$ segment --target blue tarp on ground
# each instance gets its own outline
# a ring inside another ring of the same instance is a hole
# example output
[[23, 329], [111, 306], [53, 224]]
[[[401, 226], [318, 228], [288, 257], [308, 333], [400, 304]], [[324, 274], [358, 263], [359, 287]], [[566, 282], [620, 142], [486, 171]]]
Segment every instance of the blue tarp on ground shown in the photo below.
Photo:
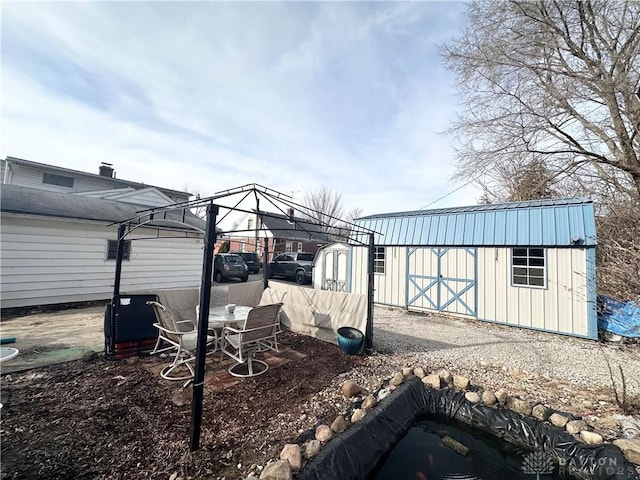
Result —
[[634, 338], [640, 338], [640, 307], [634, 301], [622, 302], [606, 296], [599, 296], [598, 300], [602, 307], [602, 312], [598, 316], [598, 328], [622, 336]]

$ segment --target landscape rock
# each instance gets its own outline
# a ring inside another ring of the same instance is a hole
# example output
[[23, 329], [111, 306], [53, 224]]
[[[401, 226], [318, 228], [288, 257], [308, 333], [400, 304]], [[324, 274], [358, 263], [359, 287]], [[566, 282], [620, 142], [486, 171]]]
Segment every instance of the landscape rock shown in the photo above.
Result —
[[550, 416], [552, 411], [546, 406], [542, 404], [538, 404], [533, 407], [532, 412], [532, 416], [538, 419], [539, 420], [544, 421], [548, 420], [549, 416]]
[[441, 377], [437, 374], [432, 374], [425, 376], [422, 380], [423, 383], [428, 386], [434, 389], [439, 389], [441, 385]]
[[321, 442], [315, 439], [313, 439], [304, 444], [304, 457], [308, 459], [312, 458], [318, 454], [321, 448]]
[[628, 461], [638, 465], [640, 465], [640, 439], [618, 439], [613, 441], [613, 444], [619, 448], [623, 453]]
[[580, 431], [580, 435], [584, 443], [591, 445], [595, 445], [602, 444], [604, 439], [603, 439], [602, 435], [599, 434], [594, 432], [586, 431], [582, 430], [584, 431]]
[[409, 367], [406, 367], [402, 369], [402, 375], [406, 377], [407, 376], [411, 375], [413, 372], [413, 368]]
[[330, 429], [331, 427], [332, 432], [336, 433], [336, 434], [344, 432], [348, 427], [348, 425], [345, 419], [342, 415], [338, 415], [332, 423]]
[[568, 423], [569, 419], [569, 418], [561, 414], [557, 413], [554, 413], [550, 415], [549, 420], [553, 425], [557, 427], [564, 428], [567, 423]]
[[172, 395], [171, 400], [173, 404], [179, 407], [183, 406], [189, 403], [191, 397], [190, 393], [190, 389], [180, 389]]
[[453, 383], [456, 388], [458, 388], [462, 390], [466, 390], [469, 386], [470, 382], [468, 378], [464, 376], [457, 375], [453, 375]]
[[355, 409], [352, 414], [351, 419], [351, 423], [354, 423], [364, 418], [366, 412], [362, 409]]
[[326, 425], [320, 425], [316, 428], [315, 433], [315, 438], [319, 441], [323, 443], [325, 443], [330, 440], [333, 436], [333, 433], [330, 427]]
[[395, 374], [390, 381], [389, 384], [396, 387], [402, 384], [404, 377], [401, 372], [399, 372]]
[[286, 444], [280, 454], [280, 459], [288, 461], [292, 471], [297, 471], [301, 469], [302, 463], [302, 453], [299, 445], [295, 444]]
[[497, 400], [495, 395], [492, 391], [486, 390], [482, 392], [482, 396], [481, 398], [483, 403], [487, 405], [492, 406], [496, 404]]
[[517, 413], [524, 415], [531, 415], [532, 411], [532, 407], [531, 402], [514, 397], [508, 397], [506, 404], [509, 409]]
[[138, 363], [139, 362], [139, 358], [136, 354], [135, 356], [132, 356], [125, 359], [126, 363], [130, 365], [134, 365]]
[[440, 378], [445, 384], [451, 384], [453, 380], [452, 374], [447, 370], [446, 369], [442, 369], [437, 372], [437, 374]]
[[500, 388], [495, 392], [495, 396], [498, 402], [502, 405], [504, 405], [507, 401], [508, 397], [508, 393], [506, 389], [502, 388]]
[[82, 360], [86, 362], [90, 362], [95, 360], [98, 358], [98, 354], [94, 351], [93, 350], [89, 350], [83, 355]]
[[371, 395], [368, 395], [363, 401], [361, 407], [362, 409], [369, 410], [377, 405], [377, 400], [375, 396]]
[[423, 368], [421, 367], [416, 367], [415, 369], [414, 367], [413, 373], [416, 377], [421, 378], [421, 379], [425, 377], [426, 374]]
[[567, 432], [572, 434], [576, 434], [580, 432], [588, 429], [588, 427], [585, 421], [581, 420], [574, 420], [567, 422], [567, 423], [565, 427]]
[[345, 398], [350, 398], [359, 394], [362, 390], [362, 388], [356, 383], [352, 381], [346, 381], [342, 386], [342, 392]]
[[378, 393], [378, 401], [381, 401], [389, 395], [390, 395], [392, 390], [389, 388], [383, 388], [385, 389], [381, 389]]
[[487, 368], [491, 367], [491, 363], [483, 360], [479, 362], [479, 363], [482, 368]]
[[479, 394], [475, 392], [467, 392], [465, 393], [465, 397], [469, 402], [473, 403], [477, 403], [480, 402], [480, 398], [481, 399]]
[[293, 476], [292, 475], [291, 466], [287, 460], [278, 460], [267, 465], [262, 472], [259, 478], [261, 480], [292, 480]]

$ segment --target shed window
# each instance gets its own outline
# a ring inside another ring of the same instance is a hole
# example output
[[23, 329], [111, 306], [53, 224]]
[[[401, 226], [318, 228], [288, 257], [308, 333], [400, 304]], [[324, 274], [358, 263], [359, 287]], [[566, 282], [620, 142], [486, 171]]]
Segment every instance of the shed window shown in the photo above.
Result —
[[546, 278], [545, 269], [545, 251], [541, 248], [512, 248], [512, 284], [515, 286], [523, 286], [544, 287]]
[[383, 274], [385, 273], [385, 247], [374, 247], [374, 273], [378, 273]]
[[[118, 240], [108, 240], [107, 253], [107, 260], [116, 260], [117, 256], [117, 252]], [[131, 240], [125, 240], [124, 243], [123, 256], [123, 260], [130, 260], [130, 254]]]
[[55, 174], [47, 173], [43, 173], [43, 183], [53, 185], [66, 187], [73, 188], [74, 182], [74, 178]]

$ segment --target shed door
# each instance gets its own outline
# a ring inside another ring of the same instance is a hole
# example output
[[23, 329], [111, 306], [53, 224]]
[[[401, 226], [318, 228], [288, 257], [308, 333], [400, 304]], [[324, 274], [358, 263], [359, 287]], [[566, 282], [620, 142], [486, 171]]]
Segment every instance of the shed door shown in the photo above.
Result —
[[321, 288], [324, 290], [328, 290], [346, 292], [347, 288], [348, 256], [348, 252], [344, 250], [332, 250], [324, 252], [324, 276]]
[[408, 249], [407, 306], [430, 309], [452, 313], [476, 316], [477, 295], [476, 280], [476, 261], [477, 257], [475, 248], [447, 248], [413, 247]]

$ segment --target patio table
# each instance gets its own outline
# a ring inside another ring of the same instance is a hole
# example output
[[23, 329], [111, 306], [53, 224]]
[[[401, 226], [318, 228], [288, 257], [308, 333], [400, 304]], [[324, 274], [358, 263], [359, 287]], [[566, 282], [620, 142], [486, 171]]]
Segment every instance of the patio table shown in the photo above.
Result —
[[220, 334], [223, 327], [227, 326], [237, 328], [239, 324], [243, 324], [247, 318], [248, 314], [252, 307], [244, 306], [236, 306], [234, 312], [232, 313], [227, 312], [224, 306], [214, 306], [209, 309], [208, 331], [216, 331], [217, 337], [216, 350], [221, 348], [221, 341]]

